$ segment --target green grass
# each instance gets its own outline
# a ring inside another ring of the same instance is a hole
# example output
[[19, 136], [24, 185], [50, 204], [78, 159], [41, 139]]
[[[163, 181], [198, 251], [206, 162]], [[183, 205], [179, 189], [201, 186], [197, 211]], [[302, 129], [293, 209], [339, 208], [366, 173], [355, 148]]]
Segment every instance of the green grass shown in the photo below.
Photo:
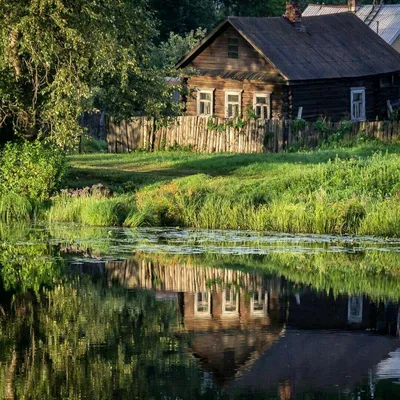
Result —
[[400, 144], [386, 145], [376, 143], [367, 143], [359, 147], [291, 153], [269, 154], [201, 154], [186, 152], [141, 152], [126, 154], [106, 154], [100, 153], [69, 156], [70, 169], [67, 186], [71, 188], [81, 188], [100, 183], [114, 191], [112, 196], [56, 197], [46, 215], [49, 222], [74, 222], [94, 226], [186, 226], [203, 228], [242, 229], [303, 233], [361, 234], [400, 237]]
[[14, 221], [23, 220], [28, 220], [32, 217], [34, 212], [34, 208], [31, 202], [26, 198], [22, 196], [12, 193], [8, 193], [0, 196], [0, 221], [10, 223]]
[[334, 159], [337, 155], [341, 158], [358, 157], [367, 157], [378, 151], [388, 152], [396, 154], [400, 154], [400, 144], [387, 145], [381, 144], [366, 144], [360, 147], [293, 153], [267, 154], [202, 154], [186, 152], [174, 152], [170, 151], [149, 153], [141, 152], [118, 154], [107, 154], [101, 153], [74, 155], [69, 157], [71, 169], [68, 178], [68, 186], [72, 188], [90, 186], [100, 182], [118, 192], [132, 191], [154, 183], [168, 182], [174, 179], [202, 173], [212, 177], [247, 174], [248, 178], [252, 176], [261, 178], [260, 174], [278, 176], [287, 169], [287, 165], [306, 166], [312, 164], [326, 163], [330, 159]]
[[55, 199], [47, 214], [49, 222], [70, 222], [81, 223], [90, 226], [121, 226], [128, 215], [129, 210], [129, 206], [132, 202], [131, 198], [125, 194], [120, 196], [108, 198], [104, 197], [94, 197], [90, 196], [80, 197], [70, 197], [60, 196]]
[[[386, 146], [374, 143], [359, 147], [307, 152], [272, 154], [200, 154], [185, 152], [160, 152], [150, 153], [74, 155], [70, 157], [71, 170], [68, 180], [70, 187], [80, 187], [99, 183], [111, 187], [115, 196], [96, 205], [79, 205], [80, 210], [77, 214], [73, 211], [76, 201], [60, 206], [60, 212], [50, 211], [50, 220], [55, 221], [72, 221], [95, 225], [116, 224], [122, 220], [125, 226], [187, 226], [203, 228], [244, 229], [303, 233], [365, 234], [400, 237], [400, 145]], [[132, 196], [132, 202], [119, 213], [119, 217], [113, 220], [111, 216], [115, 211], [112, 206], [125, 196]], [[54, 217], [56, 213], [66, 217]]]

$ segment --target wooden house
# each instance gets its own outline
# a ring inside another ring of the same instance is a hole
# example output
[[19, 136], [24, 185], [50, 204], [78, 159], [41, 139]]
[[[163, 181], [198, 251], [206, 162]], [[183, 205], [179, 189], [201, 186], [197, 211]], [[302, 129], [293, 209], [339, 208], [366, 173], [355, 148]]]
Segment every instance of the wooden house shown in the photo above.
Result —
[[230, 17], [209, 34], [201, 43], [184, 57], [177, 65], [187, 83], [189, 95], [185, 98], [187, 115], [214, 116], [225, 118], [251, 116], [266, 119], [295, 118], [299, 116], [307, 120], [315, 120], [321, 117], [327, 117], [334, 121], [349, 119], [356, 121], [383, 119], [387, 117], [388, 105], [398, 102], [400, 95], [400, 54], [352, 13], [346, 13], [307, 17], [302, 17], [298, 4], [289, 4], [284, 17], [268, 18], [246, 17]]

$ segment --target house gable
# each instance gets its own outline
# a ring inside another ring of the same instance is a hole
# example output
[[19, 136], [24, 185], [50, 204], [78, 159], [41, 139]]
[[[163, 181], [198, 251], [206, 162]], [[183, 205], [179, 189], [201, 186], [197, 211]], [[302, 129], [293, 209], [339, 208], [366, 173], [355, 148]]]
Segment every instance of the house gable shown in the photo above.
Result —
[[[187, 64], [187, 67], [203, 70], [243, 71], [270, 73], [278, 75], [279, 71], [267, 61], [265, 57], [255, 50], [237, 30], [230, 25], [222, 29], [218, 34], [211, 43], [210, 43]], [[228, 43], [229, 39], [237, 39], [238, 45], [238, 58], [228, 58]]]

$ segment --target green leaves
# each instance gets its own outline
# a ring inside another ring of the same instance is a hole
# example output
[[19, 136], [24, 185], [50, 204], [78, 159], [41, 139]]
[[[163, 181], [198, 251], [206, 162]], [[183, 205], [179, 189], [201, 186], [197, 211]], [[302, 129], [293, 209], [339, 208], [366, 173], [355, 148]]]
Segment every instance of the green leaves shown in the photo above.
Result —
[[[129, 102], [136, 106], [144, 104], [145, 90], [150, 75], [157, 74], [148, 66], [149, 54], [152, 47], [152, 39], [156, 33], [153, 20], [148, 11], [145, 0], [105, 0], [100, 2], [95, 0], [35, 0], [28, 2], [24, 0], [3, 0], [0, 9], [0, 79], [0, 125], [5, 118], [13, 122], [14, 130], [26, 137], [46, 136], [59, 145], [74, 145], [82, 131], [78, 123], [79, 117], [83, 111], [90, 111], [94, 104], [93, 90], [100, 88], [103, 93], [103, 106], [111, 103], [117, 110], [121, 91], [130, 94]], [[127, 114], [133, 115], [130, 107]]]
[[34, 201], [42, 201], [46, 200], [58, 189], [62, 182], [66, 169], [66, 162], [64, 153], [58, 148], [52, 149], [38, 141], [32, 143], [25, 141], [21, 143], [7, 144], [1, 154], [0, 161], [0, 196], [10, 195], [11, 194], [22, 196]]

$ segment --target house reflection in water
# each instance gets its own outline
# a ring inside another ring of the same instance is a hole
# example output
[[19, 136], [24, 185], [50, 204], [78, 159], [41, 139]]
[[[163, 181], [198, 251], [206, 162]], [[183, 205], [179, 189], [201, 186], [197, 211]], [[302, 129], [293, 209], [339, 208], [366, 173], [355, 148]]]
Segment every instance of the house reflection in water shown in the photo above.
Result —
[[127, 260], [127, 261], [105, 263], [109, 281], [117, 281], [127, 288], [140, 287], [156, 291], [156, 296], [160, 299], [177, 298], [182, 319], [182, 325], [177, 333], [179, 335], [190, 335], [190, 351], [203, 367], [212, 373], [213, 379], [221, 384], [225, 384], [243, 370], [277, 341], [284, 331], [285, 308], [281, 306], [280, 299], [282, 278], [269, 277], [255, 273], [176, 263], [167, 265], [155, 261], [151, 262], [138, 259]]
[[[376, 303], [361, 295], [351, 296], [343, 295], [337, 296], [324, 292], [317, 292], [306, 286], [298, 287], [283, 277], [263, 275], [259, 273], [199, 266], [187, 263], [151, 261], [139, 258], [129, 260], [105, 263], [104, 270], [109, 282], [115, 281], [127, 288], [139, 287], [154, 290], [158, 299], [178, 301], [182, 324], [176, 335], [189, 335], [189, 351], [213, 381], [228, 388], [244, 387], [249, 390], [278, 390], [279, 399], [292, 399], [294, 395], [312, 388], [335, 392], [351, 390], [381, 362], [400, 347], [400, 342], [391, 336], [398, 337], [400, 324], [398, 304], [386, 302]], [[378, 336], [376, 332], [392, 335]]]

